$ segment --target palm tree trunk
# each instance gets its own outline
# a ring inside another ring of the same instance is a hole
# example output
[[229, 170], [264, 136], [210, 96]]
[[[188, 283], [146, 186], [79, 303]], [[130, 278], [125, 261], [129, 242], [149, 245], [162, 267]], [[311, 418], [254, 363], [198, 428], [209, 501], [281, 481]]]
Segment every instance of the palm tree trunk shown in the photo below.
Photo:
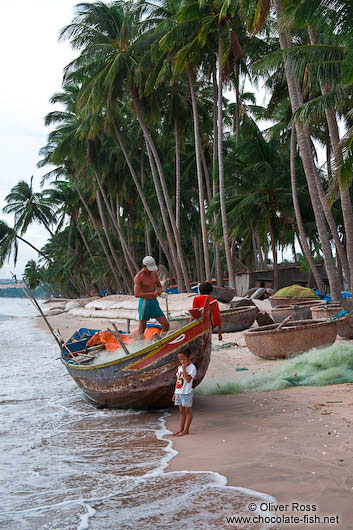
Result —
[[175, 214], [177, 230], [180, 232], [180, 218], [181, 196], [181, 181], [180, 158], [180, 135], [179, 128], [177, 120], [175, 122], [175, 165], [176, 169], [175, 188]]
[[94, 264], [96, 263], [96, 260], [90, 249], [86, 239], [80, 226], [78, 222], [76, 222], [76, 225], [84, 244], [91, 259]]
[[203, 248], [204, 262], [207, 282], [211, 280], [210, 265], [208, 246], [208, 235], [207, 230], [205, 209], [204, 188], [203, 183], [202, 168], [201, 145], [199, 129], [199, 121], [196, 97], [194, 83], [194, 72], [192, 64], [188, 63], [188, 74], [192, 105], [194, 129], [195, 149], [196, 163], [198, 183], [200, 213]]
[[277, 292], [279, 287], [278, 269], [277, 248], [274, 229], [272, 221], [270, 217], [269, 224], [269, 230], [271, 242], [271, 248], [273, 256], [273, 288], [275, 292]]
[[13, 232], [16, 238], [23, 242], [29, 246], [34, 250], [40, 255], [48, 261], [52, 263], [53, 263], [53, 260], [47, 256], [33, 245], [29, 242], [20, 236], [13, 230]]
[[209, 204], [212, 200], [212, 192], [209, 174], [208, 168], [203, 148], [201, 148], [201, 157], [203, 170], [206, 188], [207, 194], [207, 198]]
[[117, 231], [120, 241], [125, 261], [132, 280], [134, 280], [135, 275], [139, 271], [137, 265], [133, 257], [127, 244], [123, 233], [120, 226], [117, 221], [111, 208], [100, 178], [96, 172], [95, 176], [102, 196], [108, 212], [109, 216], [114, 227]]
[[[218, 163], [217, 165], [218, 157], [218, 126], [217, 122], [218, 116], [218, 106], [217, 102], [218, 98], [218, 91], [216, 70], [214, 67], [212, 73], [213, 97], [213, 149], [212, 172], [212, 195], [214, 199], [218, 192], [217, 181], [218, 172], [217, 171]], [[220, 251], [220, 246], [219, 242], [214, 242], [215, 266], [215, 273], [217, 285], [223, 286], [223, 278]], [[217, 221], [217, 215], [214, 213], [213, 221], [213, 225], [215, 228]]]
[[101, 235], [97, 227], [92, 213], [82, 194], [80, 189], [76, 181], [76, 178], [73, 179], [74, 186], [87, 213], [97, 236], [108, 263], [110, 269], [112, 273], [118, 289], [122, 288], [121, 287], [119, 276], [117, 274], [108, 251]]
[[239, 59], [236, 63], [236, 68], [235, 66], [236, 72], [235, 86], [236, 102], [235, 123], [235, 136], [236, 146], [239, 142], [240, 136], [240, 107], [241, 103], [239, 91], [240, 69]]
[[184, 292], [184, 288], [182, 272], [179, 261], [178, 262], [176, 251], [173, 240], [173, 237], [168, 218], [168, 216], [163, 199], [163, 198], [157, 175], [156, 168], [150, 146], [145, 138], [146, 147], [150, 165], [153, 180], [156, 192], [158, 202], [162, 217], [166, 232], [168, 243], [169, 248], [175, 265], [176, 270], [177, 284], [179, 292]]
[[218, 74], [219, 78], [218, 85], [218, 159], [219, 181], [220, 204], [221, 208], [221, 213], [226, 260], [229, 280], [229, 286], [233, 288], [235, 287], [234, 274], [234, 267], [232, 259], [227, 219], [225, 198], [224, 175], [223, 148], [223, 113], [222, 106], [223, 84], [222, 48], [222, 41], [220, 37], [218, 40]]
[[[335, 170], [338, 182], [340, 194], [342, 212], [345, 229], [346, 241], [346, 253], [343, 257], [341, 252], [337, 248], [349, 287], [353, 291], [353, 212], [351, 199], [350, 195], [349, 186], [343, 184], [341, 177], [342, 154], [340, 147], [340, 138], [335, 109], [325, 108], [325, 112], [329, 133], [333, 150], [335, 163]], [[317, 34], [310, 25], [308, 28], [311, 44], [315, 45], [319, 44], [319, 40]], [[320, 80], [320, 85], [322, 94], [329, 94], [329, 88]], [[342, 257], [347, 259], [347, 265]]]
[[103, 228], [110, 251], [116, 266], [120, 273], [124, 282], [128, 288], [128, 292], [132, 294], [133, 290], [131, 284], [128, 280], [127, 275], [126, 277], [125, 271], [120, 262], [110, 236], [109, 230], [106, 218], [104, 211], [100, 193], [97, 189], [96, 196], [96, 200], [100, 217], [101, 219]]
[[293, 203], [299, 235], [300, 240], [305, 257], [308, 262], [318, 289], [322, 293], [324, 292], [324, 288], [322, 280], [314, 262], [307, 240], [301, 214], [297, 191], [296, 178], [296, 136], [295, 127], [292, 127], [291, 133], [290, 154], [290, 166], [291, 182]]
[[[330, 286], [331, 296], [333, 300], [340, 300], [337, 271], [333, 258], [330, 242], [326, 227], [326, 222], [321, 203], [318, 196], [319, 192], [316, 176], [317, 174], [311, 148], [310, 136], [307, 129], [296, 121], [295, 122], [296, 130], [300, 152], [307, 181], [311, 200], [325, 260], [325, 264]], [[300, 86], [298, 80], [295, 75], [291, 70], [287, 59], [285, 60], [285, 71], [292, 111], [294, 113], [303, 100]], [[290, 46], [290, 42], [283, 31], [279, 26], [280, 46], [282, 50], [286, 49]], [[274, 4], [278, 21], [280, 17], [282, 8], [280, 0], [274, 0]]]
[[143, 190], [137, 177], [128, 154], [121, 136], [116, 125], [117, 124], [113, 124], [114, 129], [118, 142], [123, 153], [131, 175], [143, 205], [146, 213], [150, 221], [156, 235], [157, 239], [160, 243], [162, 250], [168, 261], [171, 261], [170, 254], [166, 246], [163, 242], [162, 237], [159, 231], [153, 215], [149, 207], [145, 196]]
[[[130, 93], [134, 109], [139, 123], [143, 132], [146, 142], [149, 146], [157, 167], [158, 172], [166, 206], [174, 235], [177, 251], [178, 252], [177, 257], [178, 259], [175, 263], [179, 262], [181, 267], [187, 292], [191, 292], [189, 275], [187, 270], [179, 232], [177, 229], [175, 218], [168, 191], [165, 177], [160, 159], [155, 145], [143, 117], [142, 113], [135, 91], [131, 88]], [[184, 285], [180, 286], [181, 292], [184, 292]]]

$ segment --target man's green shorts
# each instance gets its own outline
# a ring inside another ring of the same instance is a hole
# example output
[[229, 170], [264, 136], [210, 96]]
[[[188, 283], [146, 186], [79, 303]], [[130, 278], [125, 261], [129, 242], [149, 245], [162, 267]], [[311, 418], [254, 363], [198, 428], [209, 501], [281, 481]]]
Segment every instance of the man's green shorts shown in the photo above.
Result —
[[154, 318], [164, 317], [165, 316], [159, 305], [157, 299], [149, 299], [139, 298], [139, 320], [147, 321]]

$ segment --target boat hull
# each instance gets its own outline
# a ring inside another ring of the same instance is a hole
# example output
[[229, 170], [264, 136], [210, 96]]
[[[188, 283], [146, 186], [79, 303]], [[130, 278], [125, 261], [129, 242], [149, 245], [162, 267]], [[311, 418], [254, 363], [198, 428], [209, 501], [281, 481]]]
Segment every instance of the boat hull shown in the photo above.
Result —
[[271, 312], [274, 322], [279, 323], [289, 316], [290, 316], [292, 321], [306, 320], [316, 318], [312, 316], [312, 308], [316, 306], [322, 306], [323, 302], [321, 300], [316, 302], [301, 302], [297, 304], [290, 304], [283, 306], [272, 308]]
[[315, 302], [320, 299], [313, 297], [291, 297], [293, 298], [287, 297], [281, 297], [271, 296], [269, 299], [272, 308], [297, 304], [304, 302], [311, 302], [315, 303]]
[[[353, 339], [353, 315], [350, 314], [336, 319], [337, 325], [337, 330], [338, 334], [341, 338], [348, 339]], [[333, 304], [329, 305], [325, 305], [321, 307], [315, 307], [315, 306], [311, 308], [312, 313], [312, 317], [318, 319], [330, 319], [340, 311], [342, 310], [342, 306], [338, 304]]]
[[211, 347], [211, 324], [209, 316], [192, 322], [163, 339], [137, 352], [120, 359], [101, 365], [74, 365], [63, 357], [62, 361], [70, 375], [83, 392], [85, 397], [96, 406], [103, 407], [141, 409], [145, 410], [165, 408], [171, 406], [177, 368], [179, 364], [177, 354], [189, 349], [192, 353], [191, 360], [197, 368], [197, 375], [194, 382], [194, 386], [198, 385], [205, 375], [210, 361]]
[[[240, 307], [240, 308], [222, 311], [220, 312], [222, 325], [222, 333], [226, 333], [242, 331], [251, 327], [255, 320], [256, 316], [259, 311], [256, 306], [250, 306], [246, 307]], [[213, 332], [218, 332], [218, 326], [213, 327]]]
[[335, 342], [337, 334], [337, 326], [335, 321], [325, 321], [303, 320], [305, 321], [288, 322], [283, 328], [278, 329], [276, 324], [271, 325], [260, 328], [254, 328], [244, 333], [246, 344], [250, 351], [257, 356], [271, 359], [288, 358], [305, 352], [313, 348], [316, 348], [329, 346]]

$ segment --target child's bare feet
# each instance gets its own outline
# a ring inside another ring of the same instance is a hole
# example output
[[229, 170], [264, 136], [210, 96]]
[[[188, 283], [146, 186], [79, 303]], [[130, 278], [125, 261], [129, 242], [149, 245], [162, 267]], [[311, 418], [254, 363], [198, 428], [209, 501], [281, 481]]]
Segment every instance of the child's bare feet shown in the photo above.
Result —
[[179, 437], [183, 436], [188, 435], [189, 435], [189, 431], [183, 431], [178, 433], [175, 435]]
[[179, 436], [179, 434], [183, 431], [178, 431], [174, 433], [169, 436]]

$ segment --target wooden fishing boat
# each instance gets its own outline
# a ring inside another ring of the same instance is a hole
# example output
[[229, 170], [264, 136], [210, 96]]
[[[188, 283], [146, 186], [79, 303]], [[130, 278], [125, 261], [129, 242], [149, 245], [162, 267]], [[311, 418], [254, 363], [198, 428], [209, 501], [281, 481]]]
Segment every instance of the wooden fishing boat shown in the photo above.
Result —
[[301, 320], [303, 321], [287, 322], [280, 330], [277, 324], [250, 329], [244, 333], [246, 343], [250, 351], [257, 356], [271, 359], [286, 358], [300, 354], [314, 348], [329, 346], [335, 342], [337, 334], [337, 326], [335, 321], [325, 320]]
[[229, 304], [236, 294], [236, 290], [232, 288], [229, 287], [213, 286], [211, 296], [220, 302]]
[[194, 319], [182, 328], [172, 332], [157, 342], [149, 345], [138, 351], [104, 364], [77, 364], [74, 359], [69, 357], [68, 350], [77, 352], [84, 345], [69, 341], [63, 347], [61, 360], [69, 373], [78, 386], [82, 389], [84, 396], [88, 401], [96, 406], [103, 406], [116, 408], [149, 409], [157, 409], [171, 406], [177, 368], [179, 363], [176, 355], [186, 349], [191, 349], [192, 353], [191, 359], [197, 369], [197, 375], [194, 382], [194, 386], [198, 385], [205, 375], [210, 361], [211, 343], [211, 325], [209, 303], [207, 299], [203, 310], [191, 310], [190, 313]]
[[[334, 303], [330, 304], [326, 304], [320, 307], [312, 306], [311, 310], [312, 312], [312, 317], [316, 319], [331, 319], [340, 312], [344, 308], [338, 303]], [[353, 314], [349, 314], [336, 319], [335, 320], [337, 323], [337, 332], [340, 337], [346, 339], [353, 339]]]
[[169, 320], [170, 330], [174, 330], [179, 329], [184, 326], [188, 324], [190, 321], [190, 316], [182, 315], [183, 316], [172, 317], [167, 320]]
[[281, 297], [271, 296], [269, 299], [270, 303], [273, 308], [277, 307], [292, 304], [290, 305], [297, 304], [304, 302], [314, 302], [320, 299], [313, 297]]
[[[249, 306], [245, 307], [234, 308], [229, 310], [225, 310], [220, 312], [222, 325], [222, 332], [226, 333], [231, 332], [235, 332], [244, 330], [250, 328], [254, 322], [257, 314], [260, 310], [255, 306]], [[213, 326], [213, 332], [218, 332], [218, 326]]]
[[271, 312], [273, 320], [279, 323], [289, 316], [291, 316], [291, 320], [305, 320], [314, 318], [317, 318], [312, 316], [312, 308], [316, 306], [321, 306], [325, 303], [320, 300], [316, 301], [304, 302], [300, 302], [297, 304], [293, 304], [289, 303], [285, 305], [273, 308]]

